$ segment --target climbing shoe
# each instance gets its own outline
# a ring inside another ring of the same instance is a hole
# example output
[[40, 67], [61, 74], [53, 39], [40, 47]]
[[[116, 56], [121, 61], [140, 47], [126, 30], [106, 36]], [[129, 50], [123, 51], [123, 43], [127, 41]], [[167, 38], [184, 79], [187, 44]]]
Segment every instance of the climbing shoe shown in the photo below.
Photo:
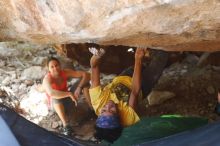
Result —
[[68, 126], [63, 127], [63, 134], [69, 136], [71, 136], [72, 132], [72, 129], [70, 125], [66, 125]]

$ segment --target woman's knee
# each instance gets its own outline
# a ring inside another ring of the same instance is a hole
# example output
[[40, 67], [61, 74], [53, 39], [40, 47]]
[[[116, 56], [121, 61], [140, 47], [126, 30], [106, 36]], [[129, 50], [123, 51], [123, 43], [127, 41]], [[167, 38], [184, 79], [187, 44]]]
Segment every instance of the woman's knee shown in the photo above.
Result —
[[64, 110], [64, 105], [61, 103], [57, 103], [53, 104], [53, 107], [55, 111], [60, 110]]
[[52, 104], [53, 110], [57, 112], [58, 111], [64, 110], [64, 104], [62, 99], [52, 99]]

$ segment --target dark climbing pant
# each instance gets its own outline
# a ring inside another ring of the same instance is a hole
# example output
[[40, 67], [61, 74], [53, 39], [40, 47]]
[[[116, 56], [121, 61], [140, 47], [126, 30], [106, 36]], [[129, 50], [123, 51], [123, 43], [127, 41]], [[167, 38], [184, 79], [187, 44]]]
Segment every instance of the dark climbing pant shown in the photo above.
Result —
[[[145, 97], [150, 93], [152, 89], [155, 85], [159, 79], [163, 71], [167, 64], [169, 55], [167, 52], [160, 50], [152, 50], [152, 59], [149, 64], [150, 65], [144, 66], [142, 68], [142, 88], [143, 98], [147, 98]], [[135, 67], [131, 66], [120, 73], [119, 76], [123, 76], [124, 75], [132, 77], [134, 68]]]

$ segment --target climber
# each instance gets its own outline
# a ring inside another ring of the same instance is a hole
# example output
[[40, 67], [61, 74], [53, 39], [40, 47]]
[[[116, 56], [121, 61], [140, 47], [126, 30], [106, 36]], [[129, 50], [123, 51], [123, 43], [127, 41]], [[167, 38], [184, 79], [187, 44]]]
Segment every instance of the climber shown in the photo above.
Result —
[[[145, 56], [145, 54], [149, 55], [148, 49], [137, 48], [135, 55], [135, 59], [134, 68], [130, 68], [125, 71], [121, 74], [113, 79], [113, 81], [102, 89], [100, 82], [100, 73], [99, 66], [102, 57], [106, 52], [102, 49], [98, 50], [95, 48], [88, 48], [93, 55], [90, 61], [91, 69], [91, 86], [89, 92], [91, 98], [91, 102], [95, 112], [98, 117], [96, 121], [95, 129], [96, 129], [95, 137], [100, 140], [104, 139], [112, 143], [120, 136], [123, 128], [130, 126], [134, 124], [140, 120], [138, 113], [138, 108], [137, 104], [139, 95], [145, 97], [149, 92], [149, 86], [151, 87], [156, 82], [151, 82], [148, 87], [145, 81], [149, 81], [149, 77], [145, 77], [145, 75], [148, 75], [146, 69], [150, 69], [148, 67], [144, 68], [142, 66], [143, 59]], [[161, 61], [164, 62], [162, 66], [160, 66], [161, 70], [157, 73], [155, 73], [155, 78], [158, 79], [164, 68], [166, 64], [168, 56], [168, 53], [159, 50], [157, 59], [152, 60], [154, 65]], [[126, 95], [117, 92], [117, 88], [128, 88]], [[148, 91], [144, 92], [141, 91]]]

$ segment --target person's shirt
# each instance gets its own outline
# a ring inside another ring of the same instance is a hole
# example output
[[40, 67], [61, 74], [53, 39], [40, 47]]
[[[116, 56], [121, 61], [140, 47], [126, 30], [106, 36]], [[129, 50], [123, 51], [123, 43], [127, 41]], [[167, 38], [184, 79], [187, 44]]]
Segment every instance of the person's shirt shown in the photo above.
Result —
[[101, 86], [98, 86], [89, 90], [92, 105], [96, 114], [99, 116], [104, 105], [110, 100], [114, 101], [115, 104], [117, 104], [120, 120], [122, 126], [125, 127], [132, 125], [139, 121], [140, 119], [136, 112], [128, 105], [128, 103], [121, 100], [119, 100], [119, 99], [113, 91], [112, 93], [112, 88], [113, 88], [118, 84], [122, 84], [129, 88], [131, 91], [131, 77], [127, 76], [119, 76], [115, 78], [114, 79], [114, 80], [103, 89], [101, 89]]
[[60, 73], [60, 78], [62, 78], [62, 83], [60, 84], [56, 84], [56, 83], [50, 72], [46, 75], [50, 78], [51, 82], [51, 87], [56, 90], [63, 91], [68, 91], [67, 84], [67, 77], [64, 71], [62, 70]]
[[[51, 87], [56, 90], [63, 91], [68, 91], [67, 82], [67, 77], [64, 71], [62, 70], [60, 74], [60, 76], [62, 79], [62, 83], [60, 84], [56, 84], [56, 83], [50, 72], [49, 73], [48, 72], [46, 76], [48, 76], [50, 78], [51, 82]], [[47, 98], [48, 102], [48, 106], [49, 108], [53, 105], [51, 105], [52, 103], [51, 101], [52, 99], [48, 93], [46, 93]]]

